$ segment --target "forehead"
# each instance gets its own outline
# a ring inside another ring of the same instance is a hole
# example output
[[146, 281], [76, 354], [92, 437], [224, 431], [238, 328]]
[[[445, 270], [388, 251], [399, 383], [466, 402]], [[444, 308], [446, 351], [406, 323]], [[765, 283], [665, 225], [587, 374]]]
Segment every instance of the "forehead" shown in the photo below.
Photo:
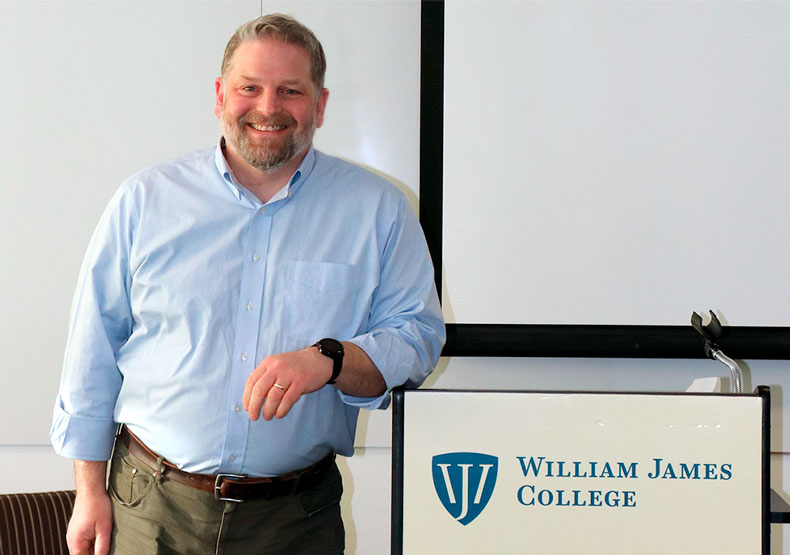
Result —
[[231, 59], [228, 73], [228, 77], [243, 75], [258, 78], [279, 78], [311, 80], [311, 62], [308, 53], [300, 46], [286, 43], [275, 38], [267, 38], [263, 39], [253, 39], [244, 41], [238, 46]]

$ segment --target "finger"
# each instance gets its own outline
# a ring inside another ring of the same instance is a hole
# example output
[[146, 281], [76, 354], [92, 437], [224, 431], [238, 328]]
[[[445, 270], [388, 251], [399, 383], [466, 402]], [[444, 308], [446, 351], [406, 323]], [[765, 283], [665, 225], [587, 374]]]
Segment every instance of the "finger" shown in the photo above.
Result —
[[274, 376], [269, 373], [261, 377], [255, 384], [252, 389], [247, 410], [251, 419], [256, 421], [260, 415], [262, 410], [265, 406], [265, 402], [275, 382]]
[[277, 408], [275, 415], [278, 419], [285, 417], [301, 396], [298, 390], [294, 386], [285, 391]]
[[266, 395], [266, 391], [261, 388], [260, 382], [253, 387], [247, 406], [245, 408], [248, 412], [251, 420], [257, 420], [260, 416], [264, 403]]
[[242, 404], [243, 408], [252, 414], [259, 414], [268, 390], [274, 382], [274, 376], [269, 375], [262, 363], [253, 373], [248, 379]]
[[67, 538], [67, 543], [70, 553], [74, 553], [76, 555], [88, 555], [91, 553], [92, 541], [88, 540], [71, 540]]
[[94, 547], [94, 555], [108, 555], [110, 546], [110, 534], [103, 532], [99, 532], [97, 535]]
[[276, 382], [274, 383], [267, 393], [264, 406], [263, 407], [263, 419], [267, 421], [272, 420], [277, 412], [277, 409], [281, 401], [287, 390], [287, 387]]
[[254, 387], [257, 382], [265, 372], [265, 368], [263, 362], [255, 368], [248, 378], [246, 382], [242, 400], [243, 402], [243, 406], [246, 410], [248, 406], [252, 393]]

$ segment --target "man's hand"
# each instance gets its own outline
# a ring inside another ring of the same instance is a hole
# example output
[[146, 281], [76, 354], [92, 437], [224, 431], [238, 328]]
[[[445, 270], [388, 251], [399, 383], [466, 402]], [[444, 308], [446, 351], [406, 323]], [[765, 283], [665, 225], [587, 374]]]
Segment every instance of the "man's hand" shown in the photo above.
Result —
[[75, 461], [75, 474], [77, 486], [77, 493], [73, 513], [68, 526], [66, 537], [69, 550], [72, 555], [92, 554], [99, 555], [108, 555], [112, 528], [112, 511], [111, 502], [105, 487], [106, 463], [91, 461]]
[[[332, 375], [333, 361], [328, 357], [320, 353], [317, 347], [313, 346], [298, 351], [269, 356], [252, 372], [247, 381], [243, 396], [243, 408], [249, 412], [250, 419], [257, 420], [263, 411], [263, 419], [283, 418], [302, 395], [318, 390], [325, 386]], [[334, 386], [345, 393], [359, 397], [377, 397], [383, 394], [387, 388], [384, 378], [373, 362], [364, 351], [352, 342], [343, 342], [345, 354], [341, 373]]]
[[275, 417], [280, 418], [285, 416], [302, 395], [315, 391], [323, 387], [331, 377], [333, 364], [331, 359], [321, 354], [316, 347], [310, 347], [297, 351], [268, 356], [251, 374], [247, 380], [243, 396], [243, 408], [249, 412], [250, 420], [257, 420], [263, 407], [263, 418], [268, 421]]

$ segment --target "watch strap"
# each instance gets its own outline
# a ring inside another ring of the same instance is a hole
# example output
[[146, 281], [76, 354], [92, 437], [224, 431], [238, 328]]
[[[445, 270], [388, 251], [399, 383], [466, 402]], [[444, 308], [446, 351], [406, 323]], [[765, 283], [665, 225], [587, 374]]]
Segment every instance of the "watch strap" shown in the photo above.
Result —
[[325, 356], [329, 357], [333, 362], [332, 375], [326, 384], [334, 384], [341, 372], [343, 363], [344, 353], [344, 349], [342, 343], [332, 338], [324, 338], [315, 343], [314, 346], [318, 348], [319, 352]]

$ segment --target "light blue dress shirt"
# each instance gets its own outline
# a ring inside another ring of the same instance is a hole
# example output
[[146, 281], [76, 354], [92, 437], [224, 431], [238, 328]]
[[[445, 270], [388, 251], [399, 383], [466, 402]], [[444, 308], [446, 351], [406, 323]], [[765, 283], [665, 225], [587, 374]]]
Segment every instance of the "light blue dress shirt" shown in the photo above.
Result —
[[92, 238], [79, 277], [72, 309], [61, 385], [54, 411], [51, 440], [58, 454], [81, 460], [106, 460], [110, 456], [117, 423], [125, 423], [149, 447], [186, 471], [204, 473], [228, 472], [268, 477], [308, 466], [331, 452], [351, 456], [359, 408], [386, 407], [390, 392], [376, 398], [355, 398], [330, 385], [301, 398], [284, 419], [252, 422], [241, 406], [246, 378], [267, 355], [301, 349], [324, 337], [353, 341], [366, 352], [383, 375], [388, 387], [420, 384], [434, 368], [446, 336], [434, 284], [432, 267], [420, 226], [402, 194], [386, 180], [358, 167], [311, 149], [287, 185], [266, 205], [236, 182], [218, 145], [143, 171], [126, 180], [108, 205]]

